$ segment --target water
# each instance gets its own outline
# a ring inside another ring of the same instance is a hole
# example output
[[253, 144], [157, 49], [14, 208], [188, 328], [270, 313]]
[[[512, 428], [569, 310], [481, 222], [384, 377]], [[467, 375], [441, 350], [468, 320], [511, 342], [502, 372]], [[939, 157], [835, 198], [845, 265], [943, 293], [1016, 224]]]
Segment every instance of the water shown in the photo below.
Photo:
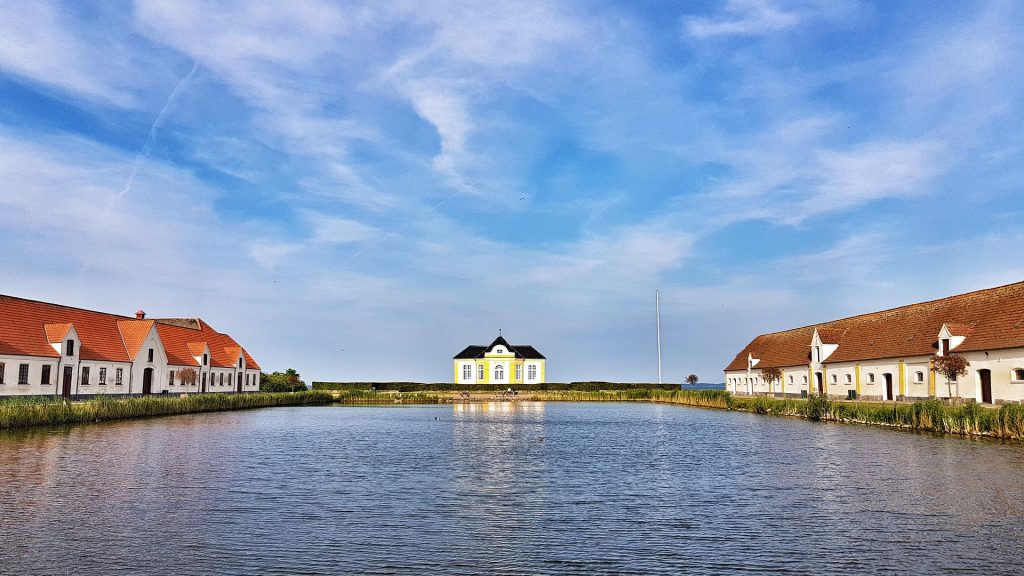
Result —
[[925, 436], [848, 425], [826, 424], [666, 405], [538, 403], [457, 406], [284, 408], [175, 417], [0, 435], [0, 574], [481, 574], [871, 574], [1021, 574], [1024, 543], [1024, 446]]

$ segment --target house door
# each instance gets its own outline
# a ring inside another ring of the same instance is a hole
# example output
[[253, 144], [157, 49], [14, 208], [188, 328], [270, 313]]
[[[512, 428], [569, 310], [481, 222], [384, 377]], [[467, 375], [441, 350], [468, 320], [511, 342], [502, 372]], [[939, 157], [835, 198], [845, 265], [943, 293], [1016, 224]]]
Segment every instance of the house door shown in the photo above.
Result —
[[71, 394], [71, 390], [74, 371], [73, 367], [69, 366], [65, 366], [63, 375], [62, 388], [62, 397], [66, 398], [70, 398]]
[[240, 393], [243, 391], [243, 386], [242, 375], [243, 374], [240, 373], [236, 374], [237, 378], [237, 392]]
[[202, 373], [201, 378], [201, 393], [205, 393], [206, 392], [207, 380], [207, 373]]
[[884, 376], [885, 382], [885, 391], [886, 395], [884, 399], [887, 400], [894, 400], [893, 389], [893, 379], [891, 373], [886, 373], [882, 376]]
[[820, 373], [815, 373], [816, 385], [818, 395], [824, 395], [823, 374], [819, 372]]
[[978, 371], [981, 387], [981, 402], [989, 404], [993, 403], [991, 384], [991, 372], [987, 369], [982, 369]]
[[148, 395], [152, 393], [153, 368], [146, 368], [144, 371], [142, 393], [144, 395]]

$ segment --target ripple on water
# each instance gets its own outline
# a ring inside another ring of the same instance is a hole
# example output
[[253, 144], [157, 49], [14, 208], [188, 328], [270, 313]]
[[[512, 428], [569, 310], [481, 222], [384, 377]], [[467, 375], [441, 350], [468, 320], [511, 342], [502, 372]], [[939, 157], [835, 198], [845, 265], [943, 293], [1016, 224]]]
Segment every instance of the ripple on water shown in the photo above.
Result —
[[1019, 553], [1024, 544], [1024, 450], [1020, 445], [921, 436], [882, 430], [659, 405], [518, 403], [463, 406], [289, 408], [176, 417], [0, 435], [3, 487], [0, 491], [0, 573], [63, 574], [622, 574], [1019, 573]]

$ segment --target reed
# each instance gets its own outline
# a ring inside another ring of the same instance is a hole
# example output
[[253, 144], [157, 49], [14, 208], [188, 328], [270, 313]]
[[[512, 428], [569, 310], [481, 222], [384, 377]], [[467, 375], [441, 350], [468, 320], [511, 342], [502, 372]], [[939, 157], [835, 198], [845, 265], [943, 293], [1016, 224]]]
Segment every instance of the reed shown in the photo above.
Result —
[[293, 405], [327, 404], [332, 401], [330, 393], [315, 391], [291, 393], [211, 394], [195, 394], [186, 396], [101, 397], [79, 402], [70, 402], [46, 398], [12, 399], [0, 402], [0, 429], [50, 425], [58, 425], [181, 414]]

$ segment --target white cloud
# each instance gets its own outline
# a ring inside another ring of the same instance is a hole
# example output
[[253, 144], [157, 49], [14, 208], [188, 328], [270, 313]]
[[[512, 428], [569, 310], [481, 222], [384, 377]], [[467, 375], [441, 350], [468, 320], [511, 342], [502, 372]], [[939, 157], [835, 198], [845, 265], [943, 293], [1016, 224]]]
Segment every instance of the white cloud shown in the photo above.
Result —
[[725, 15], [714, 18], [702, 17], [690, 17], [684, 20], [686, 31], [690, 36], [699, 39], [726, 36], [761, 36], [790, 30], [816, 20], [835, 19], [847, 16], [857, 7], [857, 2], [836, 0], [810, 0], [791, 2], [782, 2], [775, 0], [728, 0], [724, 9]]

